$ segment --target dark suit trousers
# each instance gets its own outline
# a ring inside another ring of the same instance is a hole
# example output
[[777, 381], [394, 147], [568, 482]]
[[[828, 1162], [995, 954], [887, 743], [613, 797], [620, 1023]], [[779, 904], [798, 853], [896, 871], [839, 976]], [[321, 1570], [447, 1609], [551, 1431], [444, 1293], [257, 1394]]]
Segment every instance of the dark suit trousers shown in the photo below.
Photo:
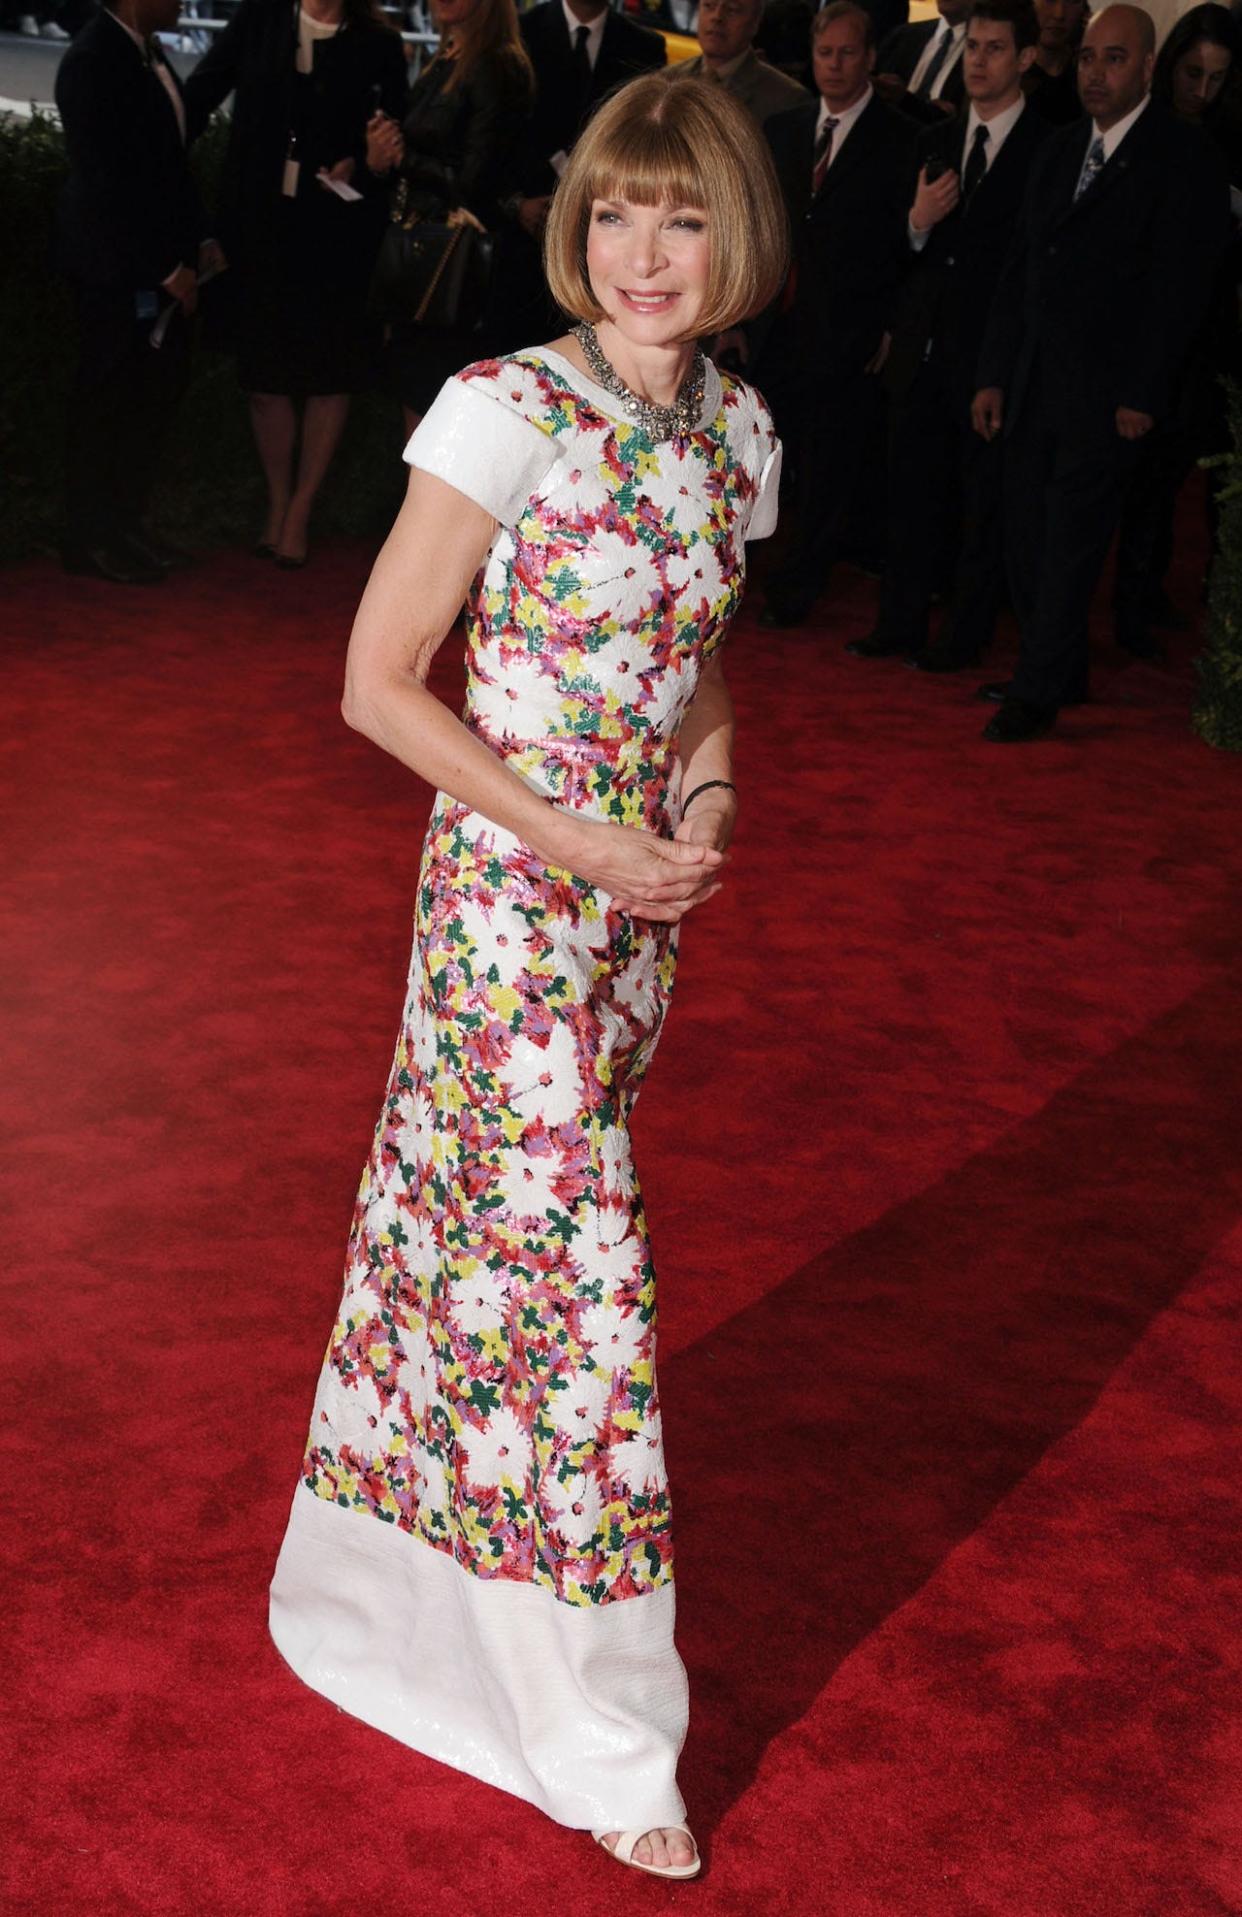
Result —
[[1021, 634], [1018, 666], [1011, 686], [1013, 696], [1049, 712], [1085, 690], [1088, 672], [1088, 619], [1092, 597], [1108, 552], [1135, 453], [1135, 443], [1123, 440], [1107, 418], [1084, 422], [1065, 419], [1047, 405], [1037, 366], [1005, 449], [1006, 562], [1012, 599]]
[[843, 529], [862, 470], [869, 436], [881, 408], [882, 396], [876, 378], [863, 372], [835, 369], [798, 356], [785, 359], [776, 336], [758, 377], [772, 407], [793, 468], [789, 542], [781, 566], [769, 579], [769, 594], [794, 606], [810, 605], [820, 592], [840, 551]]
[[1004, 587], [999, 441], [988, 445], [971, 429], [967, 410], [934, 355], [920, 367], [909, 389], [893, 404], [889, 462], [889, 553], [880, 595], [878, 630], [918, 652], [927, 642], [931, 603], [936, 591], [947, 591], [950, 600], [938, 645], [966, 658], [976, 658], [990, 642]]
[[158, 351], [149, 344], [153, 320], [136, 320], [133, 295], [127, 291], [82, 287], [76, 295], [81, 333], [79, 362], [70, 404], [67, 451], [66, 546], [72, 550], [101, 544], [140, 524], [147, 508], [158, 461], [174, 414], [188, 381], [188, 338], [184, 319], [176, 314]]

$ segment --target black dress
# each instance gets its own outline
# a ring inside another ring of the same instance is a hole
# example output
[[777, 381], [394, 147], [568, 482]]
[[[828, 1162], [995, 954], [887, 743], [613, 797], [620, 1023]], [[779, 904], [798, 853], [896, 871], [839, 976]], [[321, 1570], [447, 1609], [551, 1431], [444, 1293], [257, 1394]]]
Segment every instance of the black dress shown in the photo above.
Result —
[[424, 413], [444, 381], [472, 359], [500, 353], [530, 342], [510, 337], [506, 314], [509, 264], [520, 236], [501, 204], [516, 191], [532, 94], [529, 68], [512, 57], [495, 53], [480, 55], [467, 78], [453, 85], [453, 60], [438, 55], [413, 82], [402, 130], [406, 147], [402, 169], [410, 208], [426, 219], [443, 220], [454, 207], [466, 207], [495, 237], [495, 259], [490, 293], [482, 310], [468, 317], [474, 323], [451, 329], [399, 325], [391, 332], [388, 378], [406, 407]]
[[[297, 395], [353, 392], [368, 383], [374, 371], [376, 339], [366, 311], [369, 285], [385, 219], [388, 186], [365, 169], [365, 128], [376, 106], [399, 120], [407, 97], [405, 56], [399, 36], [382, 25], [345, 23], [332, 38], [315, 41], [310, 74], [297, 73], [298, 10], [291, 0], [243, 0], [237, 12], [189, 78], [185, 89], [192, 136], [231, 91], [236, 93], [221, 189], [218, 233], [234, 277], [235, 335], [239, 380], [245, 391]], [[347, 204], [316, 182], [315, 174], [349, 156], [355, 159], [353, 186], [364, 198]], [[290, 151], [298, 162], [296, 193], [282, 191]]]

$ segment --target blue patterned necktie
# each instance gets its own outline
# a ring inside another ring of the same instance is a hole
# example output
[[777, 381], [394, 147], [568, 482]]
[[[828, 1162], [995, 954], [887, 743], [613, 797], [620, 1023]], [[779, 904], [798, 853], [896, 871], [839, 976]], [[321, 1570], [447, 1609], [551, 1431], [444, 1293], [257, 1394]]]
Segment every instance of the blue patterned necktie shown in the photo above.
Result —
[[1097, 136], [1091, 142], [1075, 193], [1075, 200], [1081, 197], [1093, 183], [1105, 165], [1105, 153], [1103, 137]]

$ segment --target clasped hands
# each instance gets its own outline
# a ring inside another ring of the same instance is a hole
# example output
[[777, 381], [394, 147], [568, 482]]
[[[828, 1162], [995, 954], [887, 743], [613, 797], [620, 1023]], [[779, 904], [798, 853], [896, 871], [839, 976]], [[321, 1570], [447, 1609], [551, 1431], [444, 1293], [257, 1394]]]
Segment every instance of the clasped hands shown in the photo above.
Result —
[[574, 820], [583, 837], [570, 856], [555, 859], [576, 875], [609, 895], [613, 909], [641, 919], [673, 924], [720, 890], [735, 808], [731, 798], [716, 799], [713, 793], [697, 801], [670, 841], [641, 829], [595, 821]]
[[399, 124], [388, 115], [378, 111], [368, 121], [366, 129], [366, 162], [368, 170], [374, 174], [384, 174], [403, 163], [405, 152], [405, 143]]

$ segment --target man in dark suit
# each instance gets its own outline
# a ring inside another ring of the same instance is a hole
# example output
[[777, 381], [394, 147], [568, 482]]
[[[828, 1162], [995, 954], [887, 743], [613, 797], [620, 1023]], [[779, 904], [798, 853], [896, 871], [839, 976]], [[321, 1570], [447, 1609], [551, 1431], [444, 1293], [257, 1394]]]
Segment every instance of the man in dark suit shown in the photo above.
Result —
[[881, 44], [877, 60], [876, 89], [882, 99], [922, 124], [932, 125], [958, 111], [964, 96], [962, 57], [970, 0], [938, 0], [938, 18], [893, 28]]
[[788, 208], [793, 239], [792, 294], [749, 332], [749, 362], [773, 406], [794, 470], [791, 536], [783, 565], [768, 581], [767, 624], [798, 624], [809, 611], [839, 550], [843, 522], [881, 396], [876, 381], [906, 256], [906, 223], [916, 130], [876, 98], [870, 80], [875, 54], [871, 18], [852, 0], [834, 0], [813, 21], [812, 68], [820, 98], [772, 118], [765, 128]]
[[[889, 547], [876, 630], [846, 649], [866, 658], [910, 652], [925, 671], [950, 671], [977, 661], [990, 637], [1004, 586], [1000, 498], [1000, 441], [984, 442], [971, 428], [977, 362], [990, 304], [1023, 202], [1030, 166], [1049, 128], [1025, 104], [1022, 79], [1034, 58], [1037, 26], [1032, 0], [975, 0], [967, 25], [963, 73], [969, 108], [966, 117], [926, 131], [920, 140], [918, 182], [908, 223], [913, 265], [902, 295], [884, 374], [892, 405], [889, 472]], [[932, 599], [954, 554], [958, 554], [948, 612], [935, 647], [926, 647]]]
[[520, 16], [522, 37], [535, 74], [535, 95], [519, 216], [529, 232], [537, 235], [561, 170], [585, 122], [602, 99], [627, 80], [667, 64], [667, 48], [662, 35], [627, 19], [602, 0], [546, 0]]
[[180, 0], [111, 0], [76, 37], [61, 62], [54, 90], [65, 138], [70, 173], [59, 210], [58, 264], [74, 286], [81, 334], [79, 365], [70, 404], [65, 568], [122, 583], [157, 583], [176, 558], [143, 524], [156, 464], [188, 374], [187, 319], [194, 309], [203, 218], [186, 160], [185, 116], [179, 83], [152, 35], [176, 27]]
[[667, 64], [667, 47], [662, 35], [615, 12], [606, 0], [545, 0], [519, 16], [520, 31], [534, 72], [535, 94], [523, 142], [518, 188], [504, 204], [517, 225], [510, 230], [515, 243], [505, 263], [506, 297], [513, 334], [537, 340], [561, 329], [562, 321], [546, 290], [540, 250], [543, 229], [555, 185], [583, 126], [602, 100], [624, 82]]
[[1087, 27], [1079, 64], [1079, 84], [1088, 124], [1054, 130], [1035, 159], [1019, 229], [996, 295], [980, 360], [973, 414], [976, 429], [988, 440], [1006, 430], [1006, 567], [1022, 637], [1017, 672], [1007, 687], [983, 689], [1003, 699], [984, 736], [1001, 743], [1025, 742], [1051, 729], [1061, 705], [1086, 696], [1088, 613], [1137, 446], [1168, 406], [1174, 379], [1207, 303], [1214, 271], [1228, 236], [1228, 187], [1223, 166], [1208, 143], [1149, 99], [1155, 35], [1149, 14], [1135, 6], [1109, 5]]

